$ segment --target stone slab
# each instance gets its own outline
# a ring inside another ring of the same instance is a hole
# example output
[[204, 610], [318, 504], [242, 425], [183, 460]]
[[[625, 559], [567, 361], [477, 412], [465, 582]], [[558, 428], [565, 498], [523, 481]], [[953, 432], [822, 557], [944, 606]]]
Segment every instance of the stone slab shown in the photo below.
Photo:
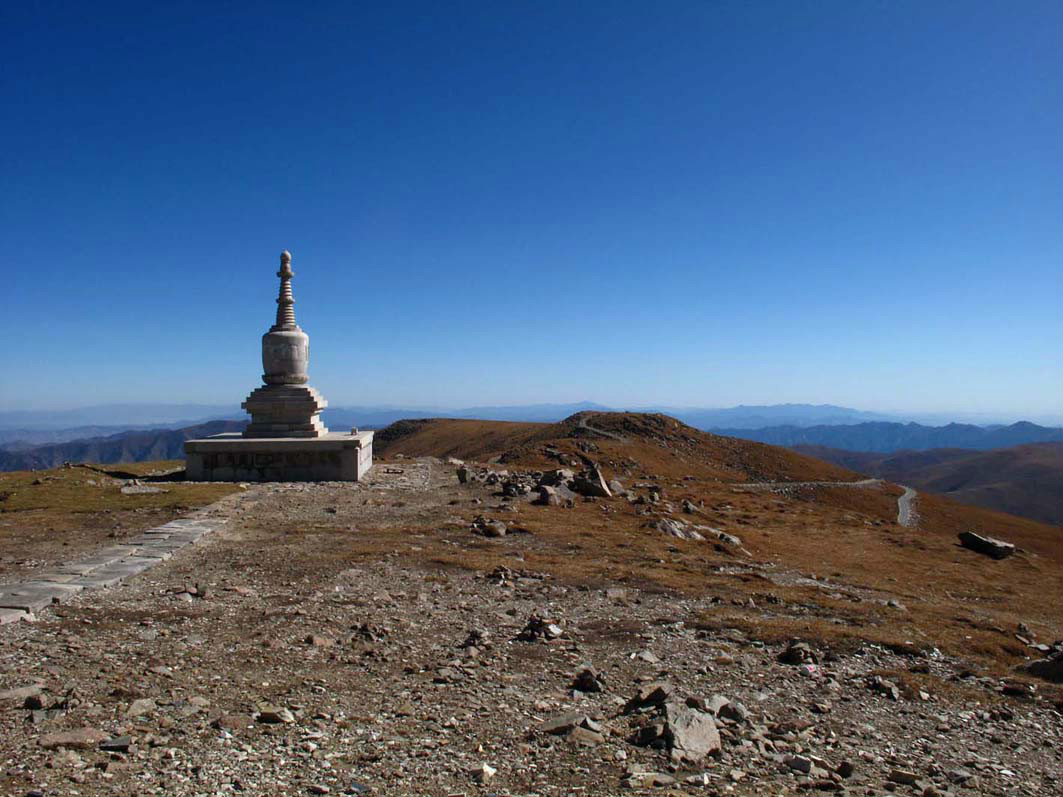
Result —
[[138, 558], [145, 558], [150, 559], [156, 563], [172, 558], [173, 550], [154, 550], [150, 548], [143, 548], [138, 554]]
[[87, 576], [88, 579], [99, 579], [106, 580], [112, 577], [117, 577], [121, 581], [141, 573], [158, 563], [159, 559], [139, 559], [136, 561], [126, 561], [121, 563], [117, 563]]
[[65, 563], [64, 567], [73, 567], [90, 565], [95, 566], [102, 566], [118, 560], [127, 556], [135, 554], [136, 550], [136, 546], [114, 546], [97, 552], [91, 556], [85, 558], [74, 562]]
[[373, 432], [353, 432], [349, 433], [331, 433], [315, 438], [243, 438], [238, 433], [219, 435], [209, 438], [185, 441], [186, 477], [189, 481], [357, 481], [363, 478], [372, 466], [372, 450]]
[[54, 599], [63, 597], [61, 593], [48, 590], [36, 589], [34, 590], [20, 590], [8, 592], [0, 592], [0, 609], [14, 609], [30, 613], [35, 613], [51, 605]]
[[186, 541], [166, 539], [141, 546], [138, 550], [137, 555], [143, 555], [149, 551], [153, 552], [164, 551], [174, 551], [179, 550], [193, 543]]
[[119, 584], [126, 576], [122, 574], [116, 574], [102, 568], [80, 578], [77, 582], [83, 585], [85, 589], [96, 589], [110, 587]]
[[48, 573], [40, 574], [35, 577], [35, 580], [40, 581], [56, 583], [68, 583], [74, 580], [81, 574], [61, 572], [55, 572], [53, 573]]
[[19, 589], [37, 589], [54, 591], [59, 594], [72, 594], [81, 591], [82, 587], [74, 581], [62, 583], [48, 581], [40, 579], [35, 579], [19, 583]]

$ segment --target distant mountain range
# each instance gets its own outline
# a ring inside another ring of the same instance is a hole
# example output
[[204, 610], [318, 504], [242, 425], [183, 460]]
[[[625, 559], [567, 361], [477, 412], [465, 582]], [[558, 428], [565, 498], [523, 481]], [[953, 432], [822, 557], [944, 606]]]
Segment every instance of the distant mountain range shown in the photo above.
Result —
[[[371, 406], [333, 406], [322, 413], [326, 424], [340, 429], [348, 427], [381, 428], [401, 419], [432, 417], [534, 422], [556, 422], [581, 411], [615, 411], [662, 412], [702, 429], [717, 427], [750, 429], [784, 425], [799, 426], [853, 424], [871, 421], [898, 421], [906, 418], [831, 405], [790, 404], [734, 407], [717, 409], [667, 406], [612, 407], [587, 401], [577, 403], [479, 406], [463, 408]], [[0, 447], [9, 447], [16, 442], [37, 445], [111, 434], [127, 430], [157, 428], [177, 429], [212, 420], [245, 420], [247, 415], [236, 405], [172, 404], [111, 404], [68, 410], [0, 411]]]
[[146, 430], [128, 431], [113, 435], [16, 450], [0, 450], [0, 471], [44, 469], [60, 466], [65, 462], [81, 462], [112, 463], [184, 459], [184, 440], [244, 429], [244, 421], [213, 421], [207, 423], [174, 430]]
[[1063, 526], [1063, 443], [1037, 443], [993, 450], [973, 452], [965, 449], [936, 449], [918, 452], [908, 451], [885, 454], [846, 451], [818, 446], [798, 445], [794, 450], [858, 472], [910, 486], [916, 489], [942, 494], [960, 502], [1005, 512]]
[[1063, 441], [1063, 428], [1045, 427], [1027, 422], [1020, 422], [1007, 426], [985, 427], [955, 423], [938, 427], [909, 423], [870, 422], [856, 424], [801, 427], [789, 425], [758, 428], [714, 428], [707, 430], [716, 434], [747, 439], [790, 448], [811, 445], [851, 451], [887, 453], [895, 451], [952, 448], [986, 450], [1031, 443]]

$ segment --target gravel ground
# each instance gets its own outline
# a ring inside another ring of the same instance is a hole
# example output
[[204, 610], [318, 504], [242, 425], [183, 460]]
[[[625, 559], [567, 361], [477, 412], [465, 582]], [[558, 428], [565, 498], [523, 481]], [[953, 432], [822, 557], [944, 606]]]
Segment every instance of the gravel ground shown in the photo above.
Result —
[[[796, 665], [777, 660], [784, 649], [738, 631], [700, 631], [691, 618], [715, 611], [719, 601], [605, 584], [572, 584], [522, 569], [523, 552], [537, 543], [532, 535], [510, 534], [496, 542], [509, 564], [485, 573], [437, 565], [416, 555], [430, 544], [461, 548], [469, 508], [498, 502], [484, 486], [458, 488], [452, 468], [425, 461], [377, 466], [367, 484], [263, 485], [227, 499], [213, 511], [229, 520], [224, 528], [126, 583], [44, 612], [36, 622], [0, 627], [0, 793], [57, 795], [418, 794], [604, 795], [618, 793], [746, 794], [847, 793], [1042, 795], [1063, 792], [1063, 717], [1045, 700], [999, 694], [1000, 683], [966, 675], [963, 663], [935, 655], [897, 653], [870, 645], [845, 655], [795, 649]], [[642, 687], [661, 680], [670, 701], [712, 716], [723, 743], [719, 750], [692, 762], [631, 740], [656, 718], [627, 704]], [[600, 691], [574, 690], [574, 676], [589, 667]], [[381, 550], [373, 535], [404, 532], [391, 550]], [[542, 726], [563, 714], [576, 715], [556, 724], [565, 733], [548, 733]]]

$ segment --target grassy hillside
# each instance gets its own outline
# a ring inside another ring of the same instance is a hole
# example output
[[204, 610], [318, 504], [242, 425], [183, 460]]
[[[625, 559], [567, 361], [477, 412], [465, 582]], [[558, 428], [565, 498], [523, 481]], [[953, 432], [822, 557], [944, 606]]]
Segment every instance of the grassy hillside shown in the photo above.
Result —
[[[1032, 626], [1041, 639], [1055, 639], [1063, 632], [1053, 596], [1063, 591], [1063, 537], [1054, 526], [920, 494], [918, 528], [897, 525], [899, 486], [884, 483], [862, 488], [798, 483], [859, 480], [859, 473], [784, 449], [703, 433], [664, 415], [601, 413], [574, 416], [559, 424], [508, 424], [427, 420], [396, 425], [383, 433], [382, 456], [459, 455], [511, 470], [551, 468], [568, 459], [590, 458], [635, 494], [644, 495], [650, 483], [662, 491], [658, 506], [613, 499], [520, 513], [520, 526], [535, 542], [525, 553], [525, 566], [580, 583], [629, 583], [698, 596], [717, 594], [725, 604], [699, 621], [707, 628], [740, 628], [762, 639], [813, 638], [844, 646], [864, 640], [975, 656], [1002, 672], [1023, 661], [1027, 654], [1012, 636], [1019, 622]], [[663, 516], [703, 524], [739, 537], [750, 558], [733, 549], [666, 536], [653, 526]], [[487, 544], [460, 549], [424, 547], [423, 556], [436, 565], [489, 569], [498, 563], [494, 548]], [[956, 534], [967, 529], [1013, 541], [1022, 550], [1010, 559], [995, 562], [958, 546]], [[790, 482], [767, 489], [749, 488], [748, 482]], [[696, 508], [691, 515], [683, 512], [684, 501]], [[781, 576], [783, 570], [815, 577]]]
[[962, 449], [938, 449], [927, 451], [908, 451], [885, 455], [868, 452], [853, 452], [817, 446], [799, 446], [796, 450], [862, 473], [909, 485], [917, 489], [941, 494], [962, 503], [983, 507], [1063, 526], [1063, 443], [1039, 443], [981, 452]]

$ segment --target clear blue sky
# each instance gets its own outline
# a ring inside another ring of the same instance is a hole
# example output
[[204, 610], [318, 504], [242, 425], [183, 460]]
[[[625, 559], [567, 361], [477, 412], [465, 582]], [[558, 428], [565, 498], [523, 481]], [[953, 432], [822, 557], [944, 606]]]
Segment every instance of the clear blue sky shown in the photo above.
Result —
[[334, 404], [466, 405], [591, 399], [612, 405], [825, 402], [883, 410], [1058, 412], [1063, 404], [1063, 3], [1036, 2], [674, 2], [232, 4], [3, 3], [5, 49], [0, 76], [0, 235], [7, 288], [0, 332], [6, 342], [0, 408], [66, 407], [121, 400], [237, 403], [260, 381], [259, 338], [273, 319], [278, 253], [292, 250], [298, 320], [311, 337], [311, 381]]

